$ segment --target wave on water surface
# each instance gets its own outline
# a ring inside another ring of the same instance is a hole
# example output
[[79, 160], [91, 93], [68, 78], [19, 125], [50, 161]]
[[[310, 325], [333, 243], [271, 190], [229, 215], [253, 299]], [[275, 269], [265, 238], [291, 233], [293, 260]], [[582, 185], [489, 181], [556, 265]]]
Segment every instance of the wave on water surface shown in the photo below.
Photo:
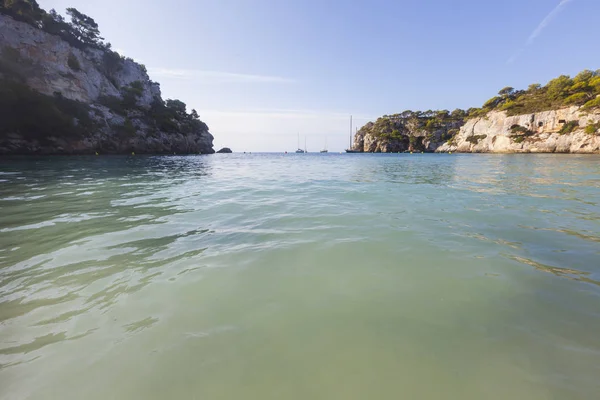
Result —
[[242, 154], [180, 157], [62, 157], [5, 159], [0, 162], [0, 382], [0, 398], [44, 398], [47, 392], [61, 398], [160, 398], [193, 394], [210, 398], [266, 398], [284, 392], [288, 398], [341, 398], [379, 393], [384, 397], [403, 392], [422, 398], [527, 398], [582, 398], [600, 392], [600, 305], [600, 167], [595, 156], [527, 155], [327, 155]]

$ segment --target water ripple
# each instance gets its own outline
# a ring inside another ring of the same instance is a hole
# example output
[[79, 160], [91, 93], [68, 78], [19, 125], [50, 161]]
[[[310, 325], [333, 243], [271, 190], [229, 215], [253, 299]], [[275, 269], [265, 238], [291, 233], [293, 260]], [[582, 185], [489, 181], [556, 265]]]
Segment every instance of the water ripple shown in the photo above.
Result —
[[[360, 376], [382, 388], [398, 380], [390, 371], [407, 377], [404, 386], [420, 380], [456, 382], [471, 391], [475, 382], [512, 381], [512, 388], [495, 387], [499, 397], [482, 394], [470, 398], [534, 398], [551, 386], [563, 398], [582, 398], [596, 390], [600, 350], [596, 332], [600, 331], [600, 168], [596, 158], [551, 156], [469, 155], [234, 155], [203, 157], [66, 157], [2, 160], [0, 170], [0, 387], [10, 387], [14, 398], [42, 398], [43, 389], [56, 386], [56, 397], [130, 397], [131, 392], [111, 392], [112, 385], [98, 386], [91, 377], [128, 375], [127, 383], [153, 398], [156, 378], [193, 386], [198, 396], [236, 398], [233, 387], [245, 388], [258, 399], [255, 383], [265, 376], [273, 377], [270, 385], [339, 381], [357, 382], [348, 376]], [[372, 392], [357, 386], [357, 398]], [[160, 392], [167, 397], [186, 397], [180, 393]], [[456, 370], [465, 371], [465, 378], [447, 373]], [[569, 385], [569, 378], [578, 379], [579, 385]]]

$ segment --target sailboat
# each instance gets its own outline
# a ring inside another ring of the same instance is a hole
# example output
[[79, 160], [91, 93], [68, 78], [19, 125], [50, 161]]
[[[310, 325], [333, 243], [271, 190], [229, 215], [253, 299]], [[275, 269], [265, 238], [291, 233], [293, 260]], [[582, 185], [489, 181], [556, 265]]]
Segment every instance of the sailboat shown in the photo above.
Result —
[[[300, 144], [299, 133], [298, 134], [298, 147], [296, 151], [294, 152], [297, 153], [305, 153], [305, 150], [303, 150], [300, 148]], [[306, 144], [305, 142], [305, 146], [306, 148]]]
[[327, 147], [327, 138], [325, 138], [325, 145], [324, 149], [321, 150], [320, 153], [326, 153], [328, 152]]
[[352, 147], [352, 128], [353, 130], [352, 116], [350, 116], [350, 146], [347, 150], [346, 148], [346, 153], [359, 153], [362, 152], [358, 150], [354, 150]]

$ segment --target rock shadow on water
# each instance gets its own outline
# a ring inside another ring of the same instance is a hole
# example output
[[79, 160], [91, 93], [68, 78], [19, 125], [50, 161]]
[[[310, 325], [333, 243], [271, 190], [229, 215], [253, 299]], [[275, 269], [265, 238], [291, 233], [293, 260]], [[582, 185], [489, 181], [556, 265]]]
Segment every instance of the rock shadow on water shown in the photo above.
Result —
[[544, 264], [522, 257], [517, 256], [513, 256], [509, 257], [516, 261], [528, 265], [533, 266], [536, 270], [552, 274], [558, 277], [565, 278], [570, 280], [588, 283], [598, 286], [600, 286], [600, 281], [592, 279], [589, 276], [592, 274], [589, 272], [576, 270], [570, 268], [556, 267]]
[[425, 185], [446, 185], [454, 179], [455, 173], [453, 163], [437, 163], [430, 160], [426, 163], [422, 160], [417, 162], [404, 157], [400, 157], [390, 162], [384, 163], [381, 171], [383, 174], [383, 180], [387, 182], [416, 185], [424, 184]]
[[159, 320], [158, 318], [151, 317], [147, 317], [147, 318], [128, 324], [127, 324], [122, 327], [124, 328], [126, 332], [131, 333], [137, 333], [156, 324]]
[[50, 333], [46, 335], [35, 338], [33, 341], [23, 344], [17, 346], [0, 349], [0, 355], [6, 355], [27, 354], [38, 350], [49, 345], [65, 341], [69, 341], [79, 339], [87, 336], [93, 333], [98, 328], [93, 328], [81, 334], [69, 337], [67, 336], [67, 332], [65, 331], [57, 333]]
[[181, 233], [178, 233], [166, 236], [144, 238], [130, 241], [125, 241], [121, 243], [108, 247], [108, 249], [131, 248], [136, 248], [135, 254], [144, 254], [151, 255], [167, 249], [172, 244], [176, 242], [177, 240], [192, 236], [207, 234], [212, 232], [207, 229], [195, 229]]
[[77, 316], [84, 314], [89, 311], [91, 307], [80, 309], [72, 311], [67, 312], [59, 315], [53, 318], [43, 320], [36, 323], [35, 326], [40, 326], [61, 323], [66, 322]]
[[103, 310], [108, 308], [116, 303], [119, 297], [123, 295], [130, 294], [137, 292], [151, 283], [153, 279], [164, 274], [161, 272], [157, 272], [141, 278], [137, 284], [119, 283], [114, 284], [92, 295], [86, 300], [86, 304], [93, 304]]
[[43, 307], [53, 306], [75, 300], [80, 296], [74, 293], [68, 293], [70, 294], [55, 298], [43, 299], [39, 299], [28, 301], [23, 301], [23, 298], [16, 300], [8, 301], [0, 303], [0, 323], [15, 318], [25, 315], [34, 310]]

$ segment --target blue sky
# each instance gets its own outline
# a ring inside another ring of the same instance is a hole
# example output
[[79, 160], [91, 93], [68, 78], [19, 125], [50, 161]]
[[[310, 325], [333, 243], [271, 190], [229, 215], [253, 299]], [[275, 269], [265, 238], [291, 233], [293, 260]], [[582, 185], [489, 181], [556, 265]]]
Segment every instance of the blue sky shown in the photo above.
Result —
[[600, 1], [596, 0], [389, 0], [351, 1], [329, 0], [37, 0], [44, 9], [54, 8], [63, 14], [66, 7], [72, 6], [91, 16], [99, 23], [102, 34], [119, 51], [145, 64], [153, 80], [160, 82], [164, 98], [178, 98], [197, 110], [215, 137], [215, 147], [230, 146], [235, 151], [295, 151], [297, 133], [307, 138], [309, 152], [323, 148], [326, 136], [330, 151], [340, 151], [347, 147], [351, 113], [359, 126], [382, 115], [410, 109], [449, 109], [479, 106], [505, 85], [521, 88], [535, 82], [543, 83], [561, 74], [573, 75], [583, 69], [600, 69], [600, 54], [598, 50]]

